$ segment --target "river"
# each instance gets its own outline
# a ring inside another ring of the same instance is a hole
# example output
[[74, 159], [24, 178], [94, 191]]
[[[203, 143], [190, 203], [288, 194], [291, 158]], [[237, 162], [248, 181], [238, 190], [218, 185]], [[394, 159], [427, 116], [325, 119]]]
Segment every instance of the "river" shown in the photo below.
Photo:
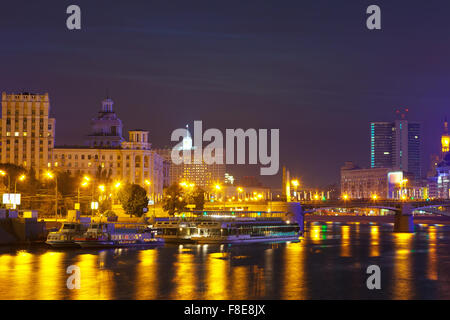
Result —
[[[308, 222], [305, 237], [298, 243], [253, 244], [245, 245], [167, 245], [150, 249], [110, 249], [106, 250], [54, 249], [42, 245], [26, 247], [0, 247], [0, 299], [450, 299], [450, 227], [441, 225], [420, 225], [414, 234], [394, 234], [392, 224], [320, 222]], [[366, 270], [369, 265], [379, 265], [381, 272], [381, 290], [369, 290], [366, 285], [367, 274]], [[68, 276], [66, 269], [71, 265], [79, 266], [81, 273], [80, 289], [68, 290], [66, 283]]]

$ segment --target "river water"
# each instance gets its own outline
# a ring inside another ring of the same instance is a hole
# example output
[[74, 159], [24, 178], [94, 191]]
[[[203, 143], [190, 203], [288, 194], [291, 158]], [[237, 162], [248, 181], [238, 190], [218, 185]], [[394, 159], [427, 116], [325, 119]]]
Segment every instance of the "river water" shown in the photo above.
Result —
[[[111, 249], [105, 250], [61, 249], [55, 250], [42, 245], [22, 248], [0, 248], [0, 299], [450, 299], [450, 228], [442, 225], [420, 225], [414, 234], [393, 234], [391, 224], [327, 223], [312, 222], [307, 224], [307, 231], [304, 239], [297, 243], [254, 244], [246, 245], [170, 245], [149, 249]], [[379, 265], [381, 272], [381, 290], [368, 290], [366, 283], [367, 275], [366, 270], [369, 265]], [[68, 290], [66, 283], [67, 279], [66, 268], [71, 265], [77, 265], [81, 271], [80, 289]]]

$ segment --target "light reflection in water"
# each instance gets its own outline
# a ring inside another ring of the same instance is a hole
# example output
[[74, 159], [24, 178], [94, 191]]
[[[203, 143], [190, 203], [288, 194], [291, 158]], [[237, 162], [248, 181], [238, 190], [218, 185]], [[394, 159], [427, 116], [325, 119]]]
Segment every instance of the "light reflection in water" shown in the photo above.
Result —
[[226, 259], [224, 259], [224, 254], [220, 253], [211, 253], [207, 256], [206, 277], [206, 288], [205, 299], [210, 300], [225, 300], [230, 299], [227, 289], [228, 276], [229, 270], [229, 261]]
[[[100, 269], [100, 265], [104, 263], [98, 260], [99, 256], [92, 254], [80, 254], [76, 263], [75, 264], [80, 268], [81, 274], [81, 284], [80, 289], [71, 291], [74, 295], [74, 299], [89, 300], [104, 300], [113, 298], [112, 295], [112, 287], [114, 283], [113, 272], [105, 269]], [[101, 251], [100, 254], [107, 251]]]
[[34, 283], [33, 281], [34, 271], [33, 264], [35, 257], [35, 255], [25, 251], [19, 251], [13, 258], [13, 266], [11, 269], [11, 273], [13, 285], [14, 290], [9, 291], [12, 293], [11, 299], [36, 299], [33, 295], [30, 298], [30, 293], [35, 293], [33, 286], [30, 284]]
[[284, 275], [284, 282], [282, 295], [282, 299], [291, 300], [303, 300], [307, 298], [305, 275], [304, 271], [306, 266], [305, 259], [305, 250], [304, 246], [302, 242], [295, 243], [287, 243], [286, 248]]
[[66, 282], [65, 269], [62, 263], [65, 253], [61, 252], [47, 252], [39, 256], [39, 264], [37, 270], [38, 282], [37, 299], [44, 300], [48, 300], [61, 299], [61, 291], [66, 289]]
[[346, 225], [342, 225], [344, 226], [341, 226], [341, 254], [339, 254], [343, 257], [350, 257], [351, 255], [351, 250], [350, 231], [350, 227]]
[[[11, 265], [13, 261], [13, 259], [12, 255], [6, 254], [2, 255], [0, 255], [0, 284], [6, 284], [11, 281], [12, 270], [12, 266]], [[10, 283], [12, 284], [7, 286], [1, 285], [0, 286], [0, 297], [3, 299], [12, 299], [14, 298], [10, 295], [13, 293], [11, 289], [11, 288], [15, 288], [15, 283]]]
[[321, 241], [321, 226], [319, 225], [311, 225], [311, 227], [310, 232], [306, 233], [309, 235], [309, 239], [315, 244], [320, 243]]
[[371, 226], [370, 227], [370, 256], [373, 257], [377, 257], [380, 255], [379, 240], [379, 226], [373, 225]]
[[191, 300], [196, 298], [197, 279], [196, 278], [196, 268], [194, 262], [194, 255], [189, 253], [179, 253], [177, 256], [177, 261], [175, 265], [175, 276], [174, 280], [175, 286], [172, 294], [172, 298], [178, 300], [180, 299]]
[[243, 300], [248, 298], [249, 289], [248, 276], [249, 276], [248, 267], [244, 266], [236, 266], [233, 268], [232, 275], [232, 283], [233, 299]]
[[135, 299], [140, 300], [146, 300], [155, 299], [157, 296], [158, 288], [157, 251], [152, 249], [150, 250], [143, 250], [139, 252], [139, 262], [137, 266], [136, 275], [136, 286]]
[[428, 234], [429, 238], [428, 245], [428, 270], [427, 275], [428, 279], [433, 280], [438, 280], [437, 261], [437, 246], [436, 248], [437, 236], [436, 227], [431, 225], [428, 229]]
[[394, 233], [393, 236], [394, 240], [395, 252], [394, 263], [393, 286], [393, 299], [412, 299], [412, 293], [411, 282], [413, 281], [412, 277], [411, 262], [411, 247], [414, 234], [410, 233]]

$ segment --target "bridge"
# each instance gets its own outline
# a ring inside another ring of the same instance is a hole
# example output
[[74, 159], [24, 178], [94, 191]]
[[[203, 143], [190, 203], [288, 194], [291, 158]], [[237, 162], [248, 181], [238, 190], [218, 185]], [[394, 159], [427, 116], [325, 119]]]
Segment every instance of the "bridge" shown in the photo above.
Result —
[[420, 210], [432, 214], [448, 216], [450, 217], [450, 212], [441, 210], [441, 209], [450, 207], [450, 200], [431, 200], [427, 201], [423, 200], [411, 200], [407, 201], [403, 200], [394, 200], [390, 199], [382, 200], [357, 200], [315, 201], [302, 202], [301, 205], [303, 210], [303, 214], [309, 214], [321, 210], [340, 208], [362, 208], [385, 209], [395, 213], [394, 232], [413, 232], [413, 217], [412, 212]]

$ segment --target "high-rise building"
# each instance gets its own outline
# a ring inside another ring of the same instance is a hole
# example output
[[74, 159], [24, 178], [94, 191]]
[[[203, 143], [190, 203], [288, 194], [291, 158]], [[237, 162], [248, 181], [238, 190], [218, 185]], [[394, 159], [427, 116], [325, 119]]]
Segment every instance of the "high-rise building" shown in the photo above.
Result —
[[[207, 189], [217, 184], [223, 184], [225, 181], [225, 177], [226, 165], [217, 163], [207, 164], [203, 159], [199, 160], [195, 159], [194, 154], [195, 148], [192, 143], [192, 137], [187, 130], [187, 136], [183, 138], [183, 144], [180, 150], [180, 154], [184, 150], [191, 152], [191, 159], [190, 163], [173, 164], [171, 156], [172, 150], [171, 148], [156, 149], [154, 150], [163, 157], [169, 165], [169, 176], [168, 183], [171, 184], [185, 182], [193, 183], [197, 186]], [[222, 154], [225, 154], [224, 150]]]
[[414, 179], [418, 180], [422, 178], [421, 154], [421, 124], [418, 122], [411, 122], [406, 119], [407, 109], [401, 111], [397, 110], [398, 119], [393, 122], [370, 122], [370, 158], [371, 168], [390, 168], [407, 172], [412, 174]]
[[37, 175], [43, 172], [50, 164], [52, 151], [54, 147], [55, 127], [55, 119], [49, 117], [50, 111], [50, 103], [48, 93], [43, 95], [27, 93], [15, 94], [9, 94], [2, 92], [1, 147], [1, 163], [10, 163], [23, 166], [28, 169], [33, 168]]
[[370, 130], [371, 144], [370, 151], [371, 155], [370, 158], [371, 168], [387, 168], [392, 167], [393, 161], [393, 124], [390, 122], [372, 122], [370, 125]]

